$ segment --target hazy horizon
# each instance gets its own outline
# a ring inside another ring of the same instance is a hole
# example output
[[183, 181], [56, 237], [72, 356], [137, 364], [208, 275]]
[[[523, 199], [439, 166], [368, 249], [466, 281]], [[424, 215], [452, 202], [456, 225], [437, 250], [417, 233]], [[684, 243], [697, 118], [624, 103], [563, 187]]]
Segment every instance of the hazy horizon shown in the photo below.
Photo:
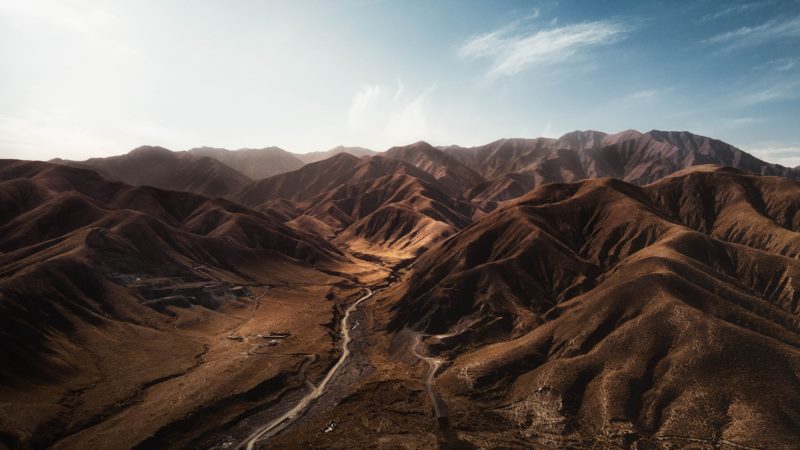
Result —
[[438, 145], [478, 146], [501, 138], [557, 137], [572, 130], [685, 130], [723, 140], [766, 161], [794, 167], [800, 164], [800, 130], [793, 121], [800, 111], [800, 7], [797, 1], [739, 1], [722, 6], [711, 2], [676, 2], [668, 8], [657, 2], [598, 2], [512, 1], [503, 3], [407, 2], [353, 0], [338, 2], [244, 2], [234, 9], [215, 2], [169, 2], [21, 1], [0, 0], [0, 56], [5, 64], [0, 76], [0, 149], [3, 157], [30, 159], [81, 159], [122, 154], [145, 143], [180, 150], [203, 146], [235, 149], [274, 146], [296, 153], [321, 152], [339, 145], [366, 147], [377, 151], [422, 140]]
[[[313, 153], [323, 153], [336, 150], [340, 148], [362, 148], [377, 153], [382, 153], [387, 151], [394, 147], [401, 147], [423, 141], [436, 147], [460, 146], [465, 148], [476, 147], [505, 139], [536, 139], [541, 138], [558, 139], [573, 132], [582, 132], [597, 131], [611, 135], [622, 133], [628, 131], [635, 131], [644, 134], [651, 131], [688, 132], [693, 134], [702, 135], [688, 130], [638, 130], [629, 129], [610, 132], [603, 130], [572, 130], [558, 136], [515, 137], [517, 136], [505, 137], [499, 137], [490, 141], [470, 146], [466, 146], [455, 142], [449, 143], [443, 143], [431, 142], [425, 139], [418, 139], [411, 142], [399, 143], [390, 147], [382, 148], [371, 148], [359, 145], [336, 145], [326, 149], [305, 151], [306, 152], [296, 151], [275, 145], [253, 146], [248, 146], [237, 148], [218, 146], [198, 145], [185, 148], [171, 148], [153, 143], [147, 143], [116, 153], [111, 153], [93, 157], [80, 159], [75, 159], [75, 161], [80, 161], [85, 159], [121, 156], [140, 148], [147, 147], [156, 147], [165, 149], [174, 152], [185, 152], [201, 148], [211, 148], [222, 149], [230, 151], [253, 150], [279, 149], [295, 155], [303, 155]], [[760, 158], [769, 163], [781, 164], [764, 158]], [[68, 159], [57, 156], [47, 159]], [[790, 164], [783, 164], [787, 167], [795, 167]], [[728, 143], [738, 148], [735, 143], [727, 142]], [[714, 139], [718, 139], [713, 136], [706, 136]], [[747, 149], [739, 148], [743, 150], [748, 151]], [[43, 158], [38, 160], [46, 161]]]

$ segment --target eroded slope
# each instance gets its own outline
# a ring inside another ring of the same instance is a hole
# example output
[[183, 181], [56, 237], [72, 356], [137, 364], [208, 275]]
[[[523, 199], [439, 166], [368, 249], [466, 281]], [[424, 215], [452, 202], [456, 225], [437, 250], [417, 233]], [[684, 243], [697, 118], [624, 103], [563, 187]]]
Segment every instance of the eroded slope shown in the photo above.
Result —
[[643, 187], [609, 179], [545, 186], [495, 212], [420, 257], [404, 287], [398, 288], [389, 326], [396, 333], [407, 327], [430, 334], [455, 332], [454, 336], [428, 340], [429, 348], [450, 361], [438, 381], [461, 424], [461, 437], [479, 446], [524, 441], [549, 446], [631, 445], [705, 443], [709, 445], [785, 448], [800, 439], [800, 261], [800, 184], [780, 178], [751, 176], [729, 169], [692, 171]]

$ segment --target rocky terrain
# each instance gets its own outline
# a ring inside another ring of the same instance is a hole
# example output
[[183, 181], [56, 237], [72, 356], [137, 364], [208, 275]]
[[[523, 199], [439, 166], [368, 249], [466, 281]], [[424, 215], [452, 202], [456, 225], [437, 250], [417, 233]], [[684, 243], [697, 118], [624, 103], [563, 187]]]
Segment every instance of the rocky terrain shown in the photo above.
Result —
[[491, 410], [492, 424], [464, 423], [464, 435], [477, 445], [530, 439], [545, 445], [613, 445], [674, 443], [693, 437], [714, 446], [735, 443], [751, 447], [783, 448], [800, 439], [797, 411], [798, 394], [800, 276], [800, 183], [777, 178], [752, 176], [727, 169], [710, 168], [680, 174], [641, 188], [613, 179], [547, 185], [492, 213], [464, 232], [428, 251], [416, 262], [414, 274], [407, 279], [389, 313], [389, 330], [415, 329], [430, 334], [449, 334], [430, 343], [449, 363], [438, 384], [451, 395], [465, 420]]
[[205, 147], [181, 153], [147, 146], [122, 156], [75, 162], [0, 161], [0, 334], [0, 447], [29, 448], [796, 448], [800, 430], [800, 172], [758, 159], [724, 142], [684, 132], [586, 132], [572, 132], [558, 139], [505, 139], [478, 147], [437, 147], [421, 142], [375, 154], [360, 148], [338, 148], [303, 157], [275, 148], [231, 151]]
[[240, 149], [235, 151], [219, 148], [202, 147], [189, 150], [185, 153], [202, 157], [209, 157], [215, 159], [254, 180], [268, 177], [300, 168], [304, 165], [304, 161], [299, 158], [299, 156], [276, 147], [272, 147], [260, 149]]
[[144, 146], [133, 150], [127, 154], [108, 158], [95, 158], [80, 162], [74, 161], [52, 160], [56, 163], [93, 170], [110, 180], [118, 181], [137, 186], [151, 186], [163, 189], [191, 192], [210, 197], [220, 197], [239, 190], [253, 180], [218, 160], [207, 156], [203, 157], [185, 153], [175, 153], [161, 147]]

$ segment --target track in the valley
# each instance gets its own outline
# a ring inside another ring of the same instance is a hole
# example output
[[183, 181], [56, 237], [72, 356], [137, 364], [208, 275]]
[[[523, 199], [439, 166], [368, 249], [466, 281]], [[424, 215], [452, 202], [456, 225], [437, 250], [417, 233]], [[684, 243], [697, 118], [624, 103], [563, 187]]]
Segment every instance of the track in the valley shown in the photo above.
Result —
[[281, 416], [273, 420], [250, 435], [245, 441], [242, 446], [248, 450], [253, 450], [258, 442], [262, 440], [273, 436], [291, 424], [305, 412], [311, 403], [321, 396], [325, 391], [327, 386], [331, 380], [350, 355], [350, 350], [349, 346], [351, 338], [350, 335], [351, 328], [349, 322], [351, 316], [361, 303], [371, 297], [374, 293], [368, 288], [366, 294], [348, 307], [341, 321], [341, 348], [342, 352], [340, 357], [334, 365], [326, 374], [322, 381], [313, 389], [309, 393], [302, 397], [294, 407]]

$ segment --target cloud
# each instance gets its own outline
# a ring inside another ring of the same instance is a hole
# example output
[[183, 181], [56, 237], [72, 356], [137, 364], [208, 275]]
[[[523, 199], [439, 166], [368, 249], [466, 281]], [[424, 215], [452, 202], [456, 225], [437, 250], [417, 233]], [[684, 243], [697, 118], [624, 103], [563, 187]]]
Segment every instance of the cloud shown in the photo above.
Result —
[[634, 93], [629, 96], [630, 99], [649, 99], [654, 97], [660, 93], [656, 90], [642, 90]]
[[381, 85], [363, 84], [354, 95], [349, 106], [347, 127], [351, 134], [362, 142], [366, 142], [377, 149], [394, 145], [398, 142], [411, 142], [428, 138], [432, 133], [428, 111], [428, 98], [435, 89], [435, 84], [418, 93], [410, 93], [402, 82], [398, 81], [395, 88], [391, 88]]
[[556, 138], [560, 137], [561, 133], [560, 134], [554, 131], [552, 122], [548, 121], [545, 126], [542, 130], [539, 136], [547, 138]]
[[626, 99], [631, 100], [648, 100], [652, 99], [658, 95], [660, 91], [652, 89], [644, 90], [637, 91], [627, 96]]
[[630, 28], [614, 21], [595, 21], [567, 25], [550, 29], [533, 32], [518, 31], [519, 26], [515, 23], [491, 32], [475, 36], [467, 40], [458, 50], [458, 55], [465, 59], [489, 58], [493, 60], [490, 68], [487, 73], [488, 77], [511, 76], [533, 66], [559, 63], [567, 61], [583, 50], [596, 46], [612, 44], [624, 38]]
[[800, 58], [780, 58], [771, 62], [771, 68], [776, 71], [780, 71], [781, 72], [790, 70], [798, 65]]
[[800, 62], [800, 58], [794, 57], [783, 57], [785, 58], [774, 59], [752, 68], [752, 76], [748, 76], [733, 90], [739, 95], [731, 96], [734, 101], [740, 105], [750, 106], [765, 103], [792, 100], [800, 98]]
[[800, 58], [796, 57], [784, 57], [767, 61], [766, 63], [753, 67], [752, 70], [755, 71], [778, 73], [790, 71], [796, 68], [800, 68]]
[[653, 101], [674, 90], [674, 87], [664, 87], [666, 88], [650, 89], [644, 89], [636, 91], [624, 97], [624, 100], [631, 102], [648, 102]]
[[701, 42], [708, 44], [715, 45], [723, 45], [725, 50], [731, 50], [744, 47], [756, 46], [780, 40], [795, 39], [800, 38], [800, 16], [794, 18], [782, 21], [777, 19], [770, 20], [760, 25], [749, 27], [745, 26], [733, 31], [718, 34]]
[[376, 108], [383, 94], [381, 86], [377, 85], [364, 85], [353, 97], [349, 110], [348, 116], [350, 125], [354, 127], [362, 127], [372, 113], [372, 110]]
[[135, 117], [128, 118], [122, 125], [100, 118], [89, 121], [81, 119], [80, 111], [73, 108], [54, 107], [46, 109], [31, 109], [18, 112], [12, 116], [6, 115], [0, 116], [0, 146], [4, 157], [39, 160], [57, 157], [81, 160], [96, 156], [107, 156], [111, 152], [131, 149], [144, 143], [158, 143], [162, 145], [169, 145], [169, 137], [176, 137], [187, 140], [191, 137], [171, 129], [168, 130], [161, 124]]
[[796, 167], [800, 166], [800, 147], [794, 146], [768, 146], [758, 146], [744, 150], [763, 160], [770, 162], [779, 164], [788, 167]]
[[770, 84], [767, 86], [755, 91], [742, 95], [739, 99], [740, 103], [747, 105], [752, 105], [776, 101], [790, 100], [800, 97], [800, 80], [781, 80]]
[[0, 0], [0, 12], [16, 20], [35, 20], [54, 28], [78, 35], [95, 44], [123, 54], [140, 55], [140, 51], [117, 37], [117, 33], [120, 27], [120, 18], [115, 14], [107, 10], [98, 8], [87, 2], [77, 1], [43, 0], [9, 1]]
[[736, 118], [721, 119], [721, 123], [724, 127], [731, 128], [739, 128], [757, 124], [765, 123], [767, 120], [763, 118], [753, 117], [742, 117]]
[[487, 57], [495, 55], [499, 52], [502, 47], [506, 46], [509, 40], [508, 36], [513, 32], [517, 25], [513, 24], [503, 28], [484, 34], [472, 37], [458, 49], [458, 55], [464, 59]]
[[746, 3], [729, 7], [716, 12], [705, 15], [696, 21], [696, 23], [703, 23], [715, 20], [732, 15], [737, 15], [765, 7], [774, 3], [774, 1], [762, 1], [758, 2]]

